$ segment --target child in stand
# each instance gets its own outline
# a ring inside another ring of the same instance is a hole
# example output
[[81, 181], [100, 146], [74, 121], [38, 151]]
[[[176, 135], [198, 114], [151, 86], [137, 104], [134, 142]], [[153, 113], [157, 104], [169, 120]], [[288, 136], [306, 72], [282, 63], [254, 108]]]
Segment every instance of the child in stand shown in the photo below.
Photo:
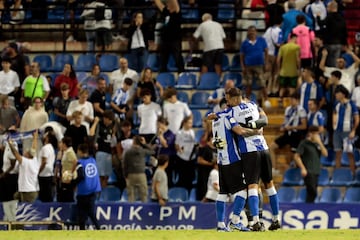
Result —
[[207, 191], [205, 196], [203, 200], [201, 201], [206, 202], [215, 202], [217, 198], [217, 196], [220, 190], [219, 181], [219, 174], [217, 162], [215, 162], [211, 171], [208, 178], [207, 187]]
[[168, 179], [165, 170], [168, 166], [169, 158], [167, 155], [159, 155], [158, 158], [158, 166], [153, 176], [152, 185], [152, 193], [151, 198], [152, 202], [158, 202], [161, 206], [165, 206], [168, 199]]

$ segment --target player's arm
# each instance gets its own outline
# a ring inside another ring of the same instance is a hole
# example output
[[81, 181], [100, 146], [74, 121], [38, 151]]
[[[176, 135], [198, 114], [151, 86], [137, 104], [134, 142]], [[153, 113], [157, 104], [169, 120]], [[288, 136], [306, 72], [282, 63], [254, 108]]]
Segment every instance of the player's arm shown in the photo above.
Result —
[[22, 162], [22, 157], [19, 153], [15, 148], [13, 145], [12, 139], [11, 141], [9, 138], [8, 142], [9, 146], [11, 150], [11, 151], [15, 157], [16, 160], [19, 161], [20, 165]]
[[249, 122], [245, 124], [241, 123], [239, 123], [241, 127], [256, 129], [260, 129], [267, 125], [268, 124], [268, 120], [267, 116], [263, 110], [261, 109], [259, 109], [259, 119], [255, 121]]

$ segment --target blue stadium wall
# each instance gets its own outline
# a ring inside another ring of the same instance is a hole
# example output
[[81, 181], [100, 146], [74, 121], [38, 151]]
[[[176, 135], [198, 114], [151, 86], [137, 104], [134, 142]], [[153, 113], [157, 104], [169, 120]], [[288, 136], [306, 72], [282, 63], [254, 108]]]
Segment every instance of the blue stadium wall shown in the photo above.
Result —
[[[162, 207], [155, 203], [142, 204], [138, 203], [133, 204], [127, 203], [101, 203], [97, 204], [96, 215], [102, 229], [112, 230], [165, 229], [169, 230], [186, 229], [214, 229], [216, 225], [215, 205], [212, 203], [170, 203], [166, 206]], [[329, 229], [333, 228], [338, 229], [358, 229], [360, 226], [360, 204], [328, 204], [324, 203], [308, 204], [297, 203], [295, 204], [281, 204], [280, 216], [283, 229]], [[25, 204], [21, 203], [18, 207], [17, 214], [17, 221], [65, 221], [66, 229], [75, 230], [79, 228], [74, 224], [76, 217], [76, 209], [74, 204], [62, 203], [45, 203]], [[269, 226], [271, 222], [271, 213], [269, 205], [265, 205], [263, 215], [265, 225]], [[1, 204], [0, 207], [0, 219], [4, 218]], [[227, 216], [230, 216], [231, 204], [227, 209]], [[242, 219], [246, 215], [242, 212]], [[91, 229], [91, 225], [87, 226]]]

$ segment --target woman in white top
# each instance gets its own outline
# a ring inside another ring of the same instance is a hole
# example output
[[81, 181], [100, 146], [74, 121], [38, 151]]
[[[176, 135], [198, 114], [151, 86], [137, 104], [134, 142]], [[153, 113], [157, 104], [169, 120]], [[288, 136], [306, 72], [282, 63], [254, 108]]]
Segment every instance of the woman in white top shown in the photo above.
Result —
[[177, 186], [186, 188], [190, 191], [192, 187], [193, 183], [192, 183], [195, 177], [196, 151], [195, 151], [197, 147], [195, 138], [195, 134], [192, 127], [193, 123], [192, 115], [184, 118], [181, 129], [176, 133], [175, 146], [177, 154], [176, 155], [176, 164], [175, 171], [177, 171], [178, 181], [174, 184]]
[[202, 201], [205, 202], [215, 202], [220, 189], [219, 184], [219, 175], [218, 166], [216, 162], [214, 165], [214, 166], [209, 175], [207, 185], [207, 191], [205, 197]]

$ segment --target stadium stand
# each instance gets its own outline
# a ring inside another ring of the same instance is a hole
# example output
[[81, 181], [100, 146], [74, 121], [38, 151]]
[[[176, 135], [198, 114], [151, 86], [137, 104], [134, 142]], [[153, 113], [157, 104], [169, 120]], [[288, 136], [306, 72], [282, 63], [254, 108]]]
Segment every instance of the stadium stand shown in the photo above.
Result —
[[78, 71], [90, 72], [94, 64], [96, 64], [96, 59], [94, 54], [80, 54], [77, 59], [75, 67], [75, 70]]
[[279, 202], [282, 203], [290, 203], [295, 202], [296, 198], [296, 192], [295, 188], [291, 187], [285, 187], [283, 186], [278, 189], [278, 194]]
[[360, 188], [358, 187], [350, 187], [346, 189], [343, 201], [345, 203], [360, 203]]
[[329, 188], [324, 188], [322, 192], [318, 201], [318, 202], [323, 203], [340, 203], [342, 200], [341, 195], [341, 191], [339, 188], [333, 187], [327, 187]]
[[283, 185], [286, 186], [299, 186], [303, 185], [303, 179], [301, 175], [300, 170], [299, 168], [291, 168], [287, 170], [286, 170], [284, 174]]
[[198, 90], [214, 90], [220, 87], [220, 80], [219, 75], [214, 72], [206, 72], [208, 73], [203, 73], [200, 77], [198, 86], [197, 87]]
[[352, 184], [353, 178], [351, 171], [349, 168], [337, 168], [339, 169], [334, 169], [329, 185], [334, 186], [349, 186]]
[[208, 109], [209, 107], [208, 103], [207, 102], [210, 95], [208, 92], [198, 91], [194, 93], [193, 94], [191, 98], [189, 107], [192, 109]]
[[175, 77], [173, 73], [171, 72], [162, 72], [157, 75], [156, 79], [161, 85], [161, 86], [165, 88], [170, 87], [174, 87], [175, 85]]
[[170, 202], [184, 202], [189, 200], [189, 194], [187, 189], [180, 187], [172, 187], [174, 188], [170, 188], [168, 192], [169, 199], [167, 200]]
[[103, 188], [100, 195], [99, 201], [104, 201], [119, 202], [121, 197], [121, 193], [119, 189], [119, 188], [113, 186], [109, 186], [104, 188]]

